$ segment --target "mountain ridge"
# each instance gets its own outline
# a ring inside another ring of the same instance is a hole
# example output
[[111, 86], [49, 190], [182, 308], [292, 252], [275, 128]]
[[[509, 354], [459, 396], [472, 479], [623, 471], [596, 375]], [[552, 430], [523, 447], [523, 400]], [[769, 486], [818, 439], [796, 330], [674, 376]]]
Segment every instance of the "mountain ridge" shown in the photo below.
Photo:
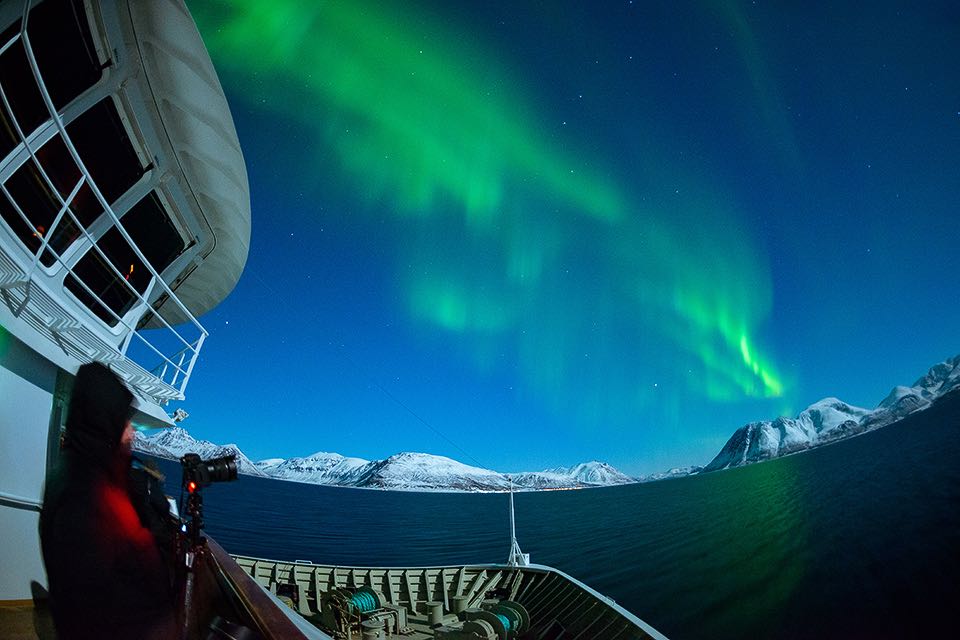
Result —
[[[394, 490], [480, 492], [510, 490], [511, 485], [518, 490], [542, 490], [584, 488], [626, 484], [641, 481], [622, 473], [607, 463], [593, 461], [536, 472], [503, 473], [468, 465], [444, 456], [413, 452], [401, 452], [384, 459], [371, 461], [322, 451], [306, 456], [287, 459], [271, 458], [253, 462], [235, 444], [221, 445], [195, 439], [182, 427], [176, 426], [148, 436], [138, 431], [133, 448], [143, 453], [176, 460], [188, 452], [198, 453], [204, 459], [232, 454], [237, 456], [239, 472], [247, 475], [330, 486]], [[672, 477], [668, 472], [652, 479]]]
[[910, 386], [896, 385], [874, 409], [865, 409], [848, 404], [834, 397], [824, 398], [812, 404], [792, 418], [781, 416], [774, 419], [751, 422], [737, 429], [703, 471], [708, 472], [738, 467], [781, 457], [829, 444], [892, 424], [918, 411], [926, 410], [939, 398], [960, 387], [960, 354], [933, 366]]
[[858, 407], [831, 396], [815, 402], [792, 418], [785, 416], [747, 423], [736, 430], [710, 462], [704, 467], [694, 465], [636, 477], [625, 475], [607, 463], [594, 460], [569, 467], [558, 467], [541, 471], [504, 473], [467, 465], [447, 457], [423, 453], [403, 452], [375, 461], [320, 451], [307, 456], [284, 459], [275, 457], [253, 462], [234, 444], [219, 445], [194, 438], [182, 427], [172, 427], [151, 435], [137, 433], [134, 446], [140, 452], [177, 460], [185, 453], [195, 452], [205, 459], [227, 455], [236, 455], [239, 472], [247, 475], [330, 486], [420, 491], [480, 491], [539, 490], [574, 489], [656, 481], [739, 467], [777, 458], [833, 443], [892, 424], [930, 407], [940, 398], [953, 392], [960, 393], [960, 354], [933, 366], [910, 386], [896, 385], [873, 410]]

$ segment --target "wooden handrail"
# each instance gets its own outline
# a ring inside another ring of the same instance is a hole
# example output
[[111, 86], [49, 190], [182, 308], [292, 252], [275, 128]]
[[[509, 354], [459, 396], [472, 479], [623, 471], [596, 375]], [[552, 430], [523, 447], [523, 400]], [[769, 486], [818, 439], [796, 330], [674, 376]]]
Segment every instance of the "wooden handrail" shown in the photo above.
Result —
[[210, 551], [210, 557], [224, 578], [230, 583], [241, 603], [263, 636], [267, 638], [300, 639], [309, 640], [295, 624], [263, 590], [257, 582], [243, 570], [223, 548], [211, 538], [207, 537], [207, 545]]

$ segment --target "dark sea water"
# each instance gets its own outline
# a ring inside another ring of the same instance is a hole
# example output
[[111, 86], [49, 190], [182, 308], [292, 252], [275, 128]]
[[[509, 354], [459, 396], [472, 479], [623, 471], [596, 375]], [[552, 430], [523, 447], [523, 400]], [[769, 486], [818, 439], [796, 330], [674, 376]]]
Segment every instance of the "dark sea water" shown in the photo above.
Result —
[[[959, 637], [960, 621], [960, 393], [958, 397], [893, 426], [824, 448], [748, 467], [694, 477], [622, 487], [516, 495], [518, 540], [534, 562], [555, 566], [608, 595], [672, 639], [777, 638], [892, 638]], [[393, 492], [330, 488], [242, 476], [237, 482], [208, 488], [205, 495], [207, 531], [230, 552], [269, 558], [350, 565], [431, 565], [504, 561], [508, 550], [508, 496]], [[175, 463], [163, 462], [166, 471], [176, 481]]]

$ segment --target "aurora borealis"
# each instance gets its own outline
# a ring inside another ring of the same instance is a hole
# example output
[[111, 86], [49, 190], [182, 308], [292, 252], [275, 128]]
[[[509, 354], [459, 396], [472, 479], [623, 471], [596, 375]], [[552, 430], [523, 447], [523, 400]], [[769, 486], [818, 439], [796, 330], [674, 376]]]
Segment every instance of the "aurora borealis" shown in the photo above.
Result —
[[[848, 112], [839, 76], [860, 64], [864, 42], [847, 43], [831, 67], [796, 62], [830, 54], [830, 41], [854, 15], [778, 15], [776, 9], [728, 2], [523, 5], [504, 3], [392, 3], [207, 0], [188, 2], [223, 82], [245, 151], [253, 194], [254, 234], [248, 270], [237, 290], [207, 321], [213, 337], [186, 402], [200, 436], [237, 442], [261, 457], [301, 455], [320, 449], [375, 458], [410, 449], [442, 454], [503, 470], [555, 466], [598, 457], [634, 473], [703, 462], [743, 421], [792, 412], [828, 393], [875, 404], [890, 386], [949, 353], [947, 337], [938, 334], [864, 379], [850, 380], [825, 348], [855, 336], [833, 353], [880, 360], [875, 334], [902, 330], [905, 318], [889, 312], [861, 336], [854, 328], [867, 311], [848, 295], [859, 288], [863, 306], [876, 302], [878, 283], [896, 284], [905, 261], [928, 267], [923, 247], [940, 242], [942, 199], [924, 210], [904, 248], [896, 246], [890, 180], [869, 183], [858, 150], [897, 171], [878, 133], [851, 127], [837, 144], [833, 127]], [[234, 343], [247, 345], [261, 390], [215, 391], [245, 357], [229, 353]], [[786, 17], [803, 24], [823, 46], [794, 52], [783, 38]], [[957, 97], [958, 82], [891, 52], [907, 76], [917, 64]], [[240, 405], [254, 392], [259, 406], [230, 410], [212, 398], [235, 394]], [[277, 421], [290, 433], [277, 443], [256, 434]], [[852, 264], [868, 248], [888, 261]], [[874, 102], [872, 119], [904, 105]], [[888, 88], [866, 80], [862, 95]], [[957, 281], [940, 267], [940, 288]], [[912, 205], [928, 193], [915, 182]]]

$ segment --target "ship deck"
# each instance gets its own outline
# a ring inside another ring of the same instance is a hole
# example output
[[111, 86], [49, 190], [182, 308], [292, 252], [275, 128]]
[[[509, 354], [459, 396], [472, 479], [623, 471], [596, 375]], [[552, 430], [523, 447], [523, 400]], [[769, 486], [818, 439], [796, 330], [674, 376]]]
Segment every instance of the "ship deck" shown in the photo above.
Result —
[[29, 600], [19, 601], [0, 602], [0, 640], [56, 640], [52, 620], [47, 609], [42, 604], [35, 606], [33, 601]]
[[[233, 556], [240, 568], [263, 588], [278, 597], [312, 623], [337, 637], [348, 637], [351, 633], [340, 623], [335, 630], [327, 601], [330, 593], [366, 589], [376, 593], [386, 621], [390, 611], [402, 610], [406, 621], [405, 629], [396, 633], [387, 632], [384, 636], [434, 640], [436, 624], [455, 625], [460, 618], [456, 611], [476, 610], [499, 600], [519, 603], [529, 614], [529, 630], [516, 637], [522, 638], [584, 640], [601, 637], [607, 640], [665, 640], [664, 636], [608, 598], [561, 572], [546, 566], [477, 565], [425, 567], [353, 567], [318, 565], [303, 561], [287, 562], [242, 556]], [[357, 635], [358, 618], [351, 623], [353, 636]], [[437, 617], [431, 623], [429, 613], [432, 609]]]

